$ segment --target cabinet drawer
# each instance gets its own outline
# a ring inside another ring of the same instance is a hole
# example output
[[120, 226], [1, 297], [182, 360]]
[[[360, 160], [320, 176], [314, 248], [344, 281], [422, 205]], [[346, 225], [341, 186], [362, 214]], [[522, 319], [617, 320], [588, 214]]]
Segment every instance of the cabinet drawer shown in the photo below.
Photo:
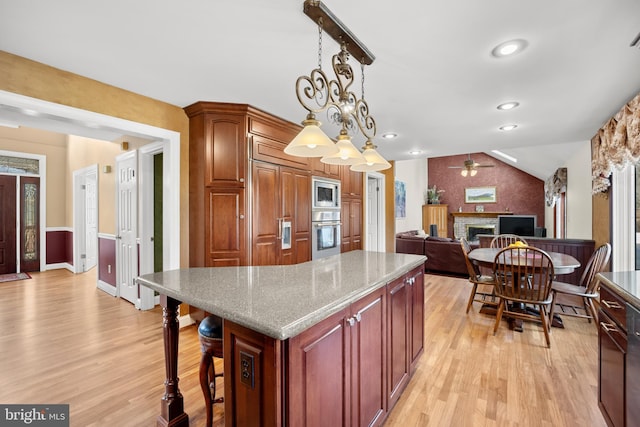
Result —
[[626, 331], [627, 330], [626, 321], [626, 304], [624, 300], [610, 290], [605, 286], [601, 286], [600, 293], [600, 302], [601, 310], [603, 311], [617, 323]]

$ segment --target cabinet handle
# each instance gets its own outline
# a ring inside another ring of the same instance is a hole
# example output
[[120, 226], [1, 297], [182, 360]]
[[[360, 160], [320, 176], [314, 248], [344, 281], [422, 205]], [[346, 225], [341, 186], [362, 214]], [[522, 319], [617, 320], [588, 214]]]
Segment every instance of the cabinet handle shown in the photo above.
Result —
[[349, 326], [354, 326], [356, 322], [355, 318], [352, 316], [347, 319], [347, 321], [349, 324]]
[[244, 182], [245, 181], [244, 178], [239, 178], [239, 182]]
[[356, 321], [359, 322], [361, 321], [361, 315], [362, 314], [358, 313], [354, 316]]
[[278, 229], [277, 240], [281, 240], [282, 238], [282, 218], [279, 218], [277, 219], [278, 223]]
[[620, 309], [624, 308], [617, 302], [615, 301], [611, 301], [603, 300], [600, 302], [608, 308], [613, 309]]
[[615, 326], [615, 325], [603, 322], [600, 322], [601, 327], [607, 332], [618, 332], [618, 330]]
[[240, 219], [244, 219], [245, 215], [244, 217], [244, 214], [240, 214], [239, 217]]

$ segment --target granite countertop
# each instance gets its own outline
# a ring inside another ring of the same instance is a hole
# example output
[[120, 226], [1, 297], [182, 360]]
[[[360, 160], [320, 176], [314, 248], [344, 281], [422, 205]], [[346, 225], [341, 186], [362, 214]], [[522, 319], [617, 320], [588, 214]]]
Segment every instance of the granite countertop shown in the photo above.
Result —
[[640, 271], [627, 271], [623, 272], [613, 272], [599, 273], [597, 277], [617, 294], [634, 307], [640, 310]]
[[412, 269], [425, 263], [426, 256], [383, 252], [352, 251], [346, 253], [299, 264], [284, 266], [263, 266], [196, 268], [187, 268], [144, 275], [136, 278], [136, 282], [170, 297], [224, 318], [273, 338], [283, 340], [296, 335], [323, 319], [340, 310]]

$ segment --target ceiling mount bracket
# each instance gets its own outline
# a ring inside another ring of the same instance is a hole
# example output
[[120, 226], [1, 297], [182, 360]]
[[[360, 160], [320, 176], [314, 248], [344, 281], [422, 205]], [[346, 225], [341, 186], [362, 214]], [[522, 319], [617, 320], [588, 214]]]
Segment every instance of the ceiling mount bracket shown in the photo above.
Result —
[[330, 35], [339, 45], [345, 44], [347, 50], [351, 56], [362, 64], [371, 65], [376, 58], [369, 50], [321, 1], [315, 0], [305, 0], [303, 8], [304, 13], [313, 21], [318, 25], [322, 22], [323, 31]]

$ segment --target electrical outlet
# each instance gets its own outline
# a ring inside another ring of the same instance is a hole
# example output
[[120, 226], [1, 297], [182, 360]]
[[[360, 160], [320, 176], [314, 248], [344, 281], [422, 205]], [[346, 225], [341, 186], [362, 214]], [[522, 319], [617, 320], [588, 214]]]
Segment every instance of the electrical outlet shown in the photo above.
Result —
[[241, 377], [240, 379], [242, 383], [254, 389], [255, 378], [254, 371], [254, 356], [240, 350], [240, 371]]

